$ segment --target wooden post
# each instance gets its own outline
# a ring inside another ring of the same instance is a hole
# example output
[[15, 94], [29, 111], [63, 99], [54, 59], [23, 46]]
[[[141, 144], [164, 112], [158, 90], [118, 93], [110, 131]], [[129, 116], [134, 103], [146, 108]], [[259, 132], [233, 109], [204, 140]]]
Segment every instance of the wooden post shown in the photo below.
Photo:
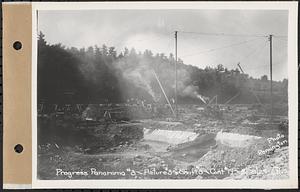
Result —
[[174, 116], [176, 117], [176, 113], [175, 113], [169, 100], [166, 94], [160, 81], [157, 75], [153, 69], [153, 71], [154, 75], [161, 89], [162, 93], [163, 93], [168, 104]]
[[274, 35], [269, 35], [270, 47], [270, 96], [271, 110], [270, 114], [271, 118], [271, 122], [273, 119], [273, 91], [272, 76], [272, 36]]
[[177, 92], [177, 59], [178, 61], [177, 56], [177, 33], [179, 32], [175, 31], [175, 108], [176, 118], [178, 118], [178, 107]]

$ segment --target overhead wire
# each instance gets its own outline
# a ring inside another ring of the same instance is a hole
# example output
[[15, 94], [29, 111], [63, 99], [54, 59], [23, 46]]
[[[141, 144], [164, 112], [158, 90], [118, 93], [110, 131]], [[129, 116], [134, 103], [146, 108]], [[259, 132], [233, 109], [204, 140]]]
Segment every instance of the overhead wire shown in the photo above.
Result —
[[251, 52], [241, 59], [238, 61], [240, 62], [244, 61], [252, 55], [256, 54], [258, 51], [262, 50], [266, 47], [268, 40], [267, 40], [262, 44], [263, 45], [256, 48]]
[[285, 43], [287, 45], [288, 44], [288, 40], [286, 39], [279, 38], [275, 38], [275, 39], [280, 41], [281, 42]]
[[[222, 33], [215, 33], [203, 32], [199, 32], [183, 31], [177, 31], [177, 32], [193, 34], [209, 36], [223, 36], [240, 37], [269, 37], [269, 35], [261, 34], [238, 34]], [[274, 34], [271, 36], [281, 38], [286, 38], [289, 36], [282, 35], [278, 35]]]
[[[269, 41], [263, 41], [262, 44], [257, 44], [259, 45], [254, 48], [253, 49], [250, 53], [243, 57], [239, 57], [241, 58], [236, 60], [240, 60], [238, 61], [241, 62], [243, 61], [252, 55], [253, 55], [258, 52], [261, 48], [266, 46], [266, 43]], [[210, 63], [212, 64], [216, 63], [220, 58], [218, 58], [214, 60]]]
[[[245, 57], [250, 57], [248, 56], [252, 55], [252, 53], [257, 51], [257, 49], [258, 49], [262, 46], [258, 43], [257, 45], [259, 45], [254, 47], [256, 48], [253, 48], [253, 51], [250, 51], [252, 52]], [[211, 63], [213, 65], [218, 62], [219, 65], [221, 63], [217, 61], [221, 60], [219, 59], [221, 58], [217, 58], [213, 60], [209, 63]], [[230, 49], [228, 49], [223, 50], [226, 51]], [[264, 41], [263, 42], [264, 44]]]
[[228, 36], [239, 37], [237, 36], [242, 37], [268, 37], [268, 35], [256, 34], [236, 34], [220, 33], [215, 33], [201, 32], [197, 32], [183, 31], [179, 31], [177, 32], [184, 33], [196, 34], [200, 35], [213, 36]]
[[[221, 33], [223, 34], [211, 33], [207, 33], [189, 32], [184, 32], [187, 33], [192, 33], [204, 35], [208, 35], [227, 36], [237, 36], [252, 37], [254, 36], [258, 38], [256, 38], [231, 44], [224, 46], [210, 49], [202, 50], [204, 51], [197, 52], [190, 54], [186, 54], [179, 57], [186, 57], [194, 55], [198, 55], [206, 53], [215, 51], [232, 47], [237, 46], [248, 43], [248, 42], [252, 42], [256, 40], [261, 39], [261, 37], [263, 37], [265, 38], [270, 36], [266, 35], [245, 35], [231, 34], [227, 34]], [[257, 52], [261, 53], [264, 51], [261, 51], [265, 48], [269, 39], [265, 40], [267, 41], [264, 41], [263, 45], [259, 46], [252, 51], [248, 54], [240, 59], [239, 62], [245, 61], [247, 59], [252, 55], [259, 53]], [[265, 66], [267, 65], [262, 65]], [[182, 30], [181, 32], [183, 32]], [[261, 55], [260, 53], [259, 55]]]
[[273, 37], [280, 38], [288, 38], [288, 36], [280, 35], [273, 35]]
[[[263, 64], [255, 67], [256, 68], [263, 68], [269, 66], [269, 63], [265, 63], [267, 64]], [[281, 62], [277, 60], [273, 60], [273, 66], [274, 66], [279, 63]], [[284, 44], [281, 46], [276, 48], [286, 48], [286, 45], [288, 44]], [[287, 54], [287, 50], [285, 51], [284, 52], [281, 56], [286, 56]], [[266, 47], [268, 41], [267, 41], [263, 49]], [[251, 68], [249, 69], [251, 69], [255, 68], [253, 67]], [[261, 55], [260, 53], [259, 57]]]
[[[267, 40], [263, 47], [262, 46], [259, 53], [258, 51], [258, 55], [257, 53], [256, 58], [259, 58], [262, 54], [267, 45], [267, 41], [268, 42]], [[269, 65], [269, 63], [267, 64], [265, 64], [257, 66], [247, 67], [247, 69], [259, 68], [263, 68]], [[266, 59], [265, 57], [264, 61]]]
[[245, 44], [252, 41], [258, 40], [260, 38], [256, 38], [254, 39], [248, 40], [236, 43], [230, 44], [225, 46], [209, 49], [207, 49], [202, 51], [189, 54], [182, 55], [179, 57], [184, 57], [196, 55], [205, 53], [214, 51], [218, 50], [232, 47], [240, 45]]

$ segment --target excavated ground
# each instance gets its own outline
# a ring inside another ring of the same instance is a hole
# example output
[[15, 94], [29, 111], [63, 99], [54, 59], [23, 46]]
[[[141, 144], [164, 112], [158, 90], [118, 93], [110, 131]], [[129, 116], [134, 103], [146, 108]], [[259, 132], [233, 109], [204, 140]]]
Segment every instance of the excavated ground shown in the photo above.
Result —
[[[253, 118], [253, 111], [249, 110], [224, 111], [224, 119], [209, 117], [195, 107], [183, 107], [179, 121], [161, 118], [141, 120], [134, 123], [117, 123], [106, 125], [105, 132], [102, 125], [93, 126], [91, 134], [96, 133], [100, 142], [97, 138], [80, 143], [81, 136], [75, 136], [79, 141], [67, 146], [63, 143], [46, 142], [38, 146], [38, 178], [43, 179], [251, 179], [286, 178], [288, 174], [288, 144], [286, 126], [280, 126], [276, 124], [266, 124], [268, 120]], [[221, 133], [230, 133], [230, 136], [222, 137], [215, 137]], [[251, 143], [251, 136], [260, 138]], [[255, 171], [263, 168], [264, 172]], [[237, 139], [238, 135], [245, 140]]]

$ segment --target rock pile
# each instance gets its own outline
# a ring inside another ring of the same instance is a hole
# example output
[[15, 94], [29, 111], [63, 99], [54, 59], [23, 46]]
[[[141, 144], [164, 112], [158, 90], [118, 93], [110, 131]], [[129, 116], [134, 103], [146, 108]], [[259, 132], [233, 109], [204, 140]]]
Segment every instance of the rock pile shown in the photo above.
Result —
[[288, 162], [289, 158], [288, 153], [288, 147], [284, 147], [275, 151], [269, 158], [261, 160], [251, 165], [249, 165], [236, 173], [233, 174], [226, 178], [224, 179], [232, 179], [236, 180], [243, 179], [251, 179], [266, 180], [287, 179], [288, 179], [289, 176], [288, 171], [289, 173]]

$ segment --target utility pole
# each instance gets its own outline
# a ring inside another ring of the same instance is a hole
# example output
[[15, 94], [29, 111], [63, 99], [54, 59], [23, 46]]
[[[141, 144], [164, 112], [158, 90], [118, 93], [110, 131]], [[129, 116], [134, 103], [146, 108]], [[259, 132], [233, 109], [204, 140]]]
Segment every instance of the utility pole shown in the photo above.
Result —
[[272, 76], [272, 36], [274, 35], [269, 35], [270, 47], [270, 94], [271, 110], [270, 114], [271, 116], [271, 122], [273, 119], [273, 91]]
[[178, 108], [177, 104], [178, 106], [177, 93], [177, 31], [175, 31], [175, 106], [176, 120], [178, 117]]

